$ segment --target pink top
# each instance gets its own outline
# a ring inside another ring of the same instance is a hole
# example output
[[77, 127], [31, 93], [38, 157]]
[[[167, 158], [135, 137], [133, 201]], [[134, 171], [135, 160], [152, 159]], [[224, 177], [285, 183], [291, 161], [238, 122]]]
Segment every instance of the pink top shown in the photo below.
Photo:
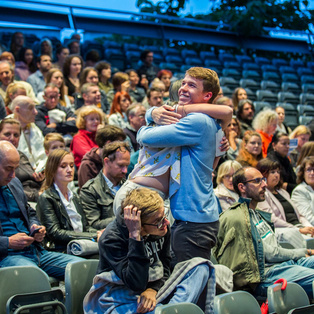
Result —
[[74, 161], [77, 168], [80, 166], [83, 156], [93, 148], [98, 146], [95, 141], [96, 132], [90, 132], [86, 130], [82, 129], [80, 129], [77, 134], [73, 137], [70, 148], [74, 156]]

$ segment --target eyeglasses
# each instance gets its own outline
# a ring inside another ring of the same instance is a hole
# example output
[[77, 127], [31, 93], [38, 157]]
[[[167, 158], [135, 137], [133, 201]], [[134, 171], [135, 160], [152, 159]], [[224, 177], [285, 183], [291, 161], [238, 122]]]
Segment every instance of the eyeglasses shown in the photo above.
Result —
[[261, 178], [257, 178], [245, 181], [242, 183], [245, 183], [254, 182], [252, 183], [256, 184], [260, 185], [262, 182], [267, 183], [267, 178], [265, 177]]
[[165, 222], [165, 221], [167, 218], [167, 217], [165, 214], [160, 221], [156, 224], [142, 223], [142, 225], [148, 225], [158, 227], [156, 228], [160, 229], [164, 226]]
[[310, 172], [314, 171], [314, 167], [309, 167], [311, 168], [307, 168], [304, 170], [308, 173], [312, 173]]

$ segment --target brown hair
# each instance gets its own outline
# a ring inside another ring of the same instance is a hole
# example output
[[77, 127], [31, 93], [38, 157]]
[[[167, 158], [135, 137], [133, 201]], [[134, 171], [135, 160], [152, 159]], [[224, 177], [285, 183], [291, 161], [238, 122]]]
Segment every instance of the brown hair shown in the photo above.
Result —
[[314, 142], [312, 141], [305, 143], [302, 147], [298, 158], [296, 166], [299, 166], [305, 157], [312, 156], [314, 156]]
[[54, 73], [59, 72], [62, 74], [63, 80], [61, 85], [59, 89], [60, 96], [59, 101], [62, 106], [66, 106], [65, 96], [66, 94], [65, 89], [64, 76], [61, 70], [57, 68], [51, 68], [47, 73], [45, 79], [47, 86], [50, 82], [51, 83], [52, 76]]
[[[260, 171], [264, 177], [268, 178], [269, 172], [273, 170], [279, 169], [280, 172], [281, 168], [279, 162], [271, 160], [272, 159], [266, 158], [259, 161], [256, 167], [256, 169]], [[282, 181], [281, 174], [280, 174], [280, 178], [279, 182], [275, 187], [276, 190], [281, 188], [283, 183]]]
[[306, 165], [308, 164], [312, 167], [314, 167], [314, 156], [307, 156], [309, 157], [305, 157], [301, 163], [300, 168], [297, 175], [297, 181], [296, 179], [297, 184], [304, 182], [304, 176]]

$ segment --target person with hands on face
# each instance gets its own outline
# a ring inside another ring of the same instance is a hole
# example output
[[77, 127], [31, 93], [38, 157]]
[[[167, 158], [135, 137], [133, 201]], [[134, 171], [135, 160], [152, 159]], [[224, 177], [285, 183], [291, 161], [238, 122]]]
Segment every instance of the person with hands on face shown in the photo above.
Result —
[[[83, 303], [85, 313], [153, 313], [156, 307], [167, 299], [171, 303], [190, 302], [195, 303], [209, 278], [209, 269], [206, 260], [200, 259], [198, 264], [194, 266], [188, 265], [185, 270], [181, 280], [171, 287], [168, 283], [180, 274], [176, 267], [171, 275], [170, 270], [170, 223], [165, 214], [163, 201], [157, 192], [146, 188], [139, 188], [131, 191], [123, 201], [121, 206], [122, 210], [113, 222], [109, 224], [100, 238], [99, 242], [100, 258], [96, 277], [94, 279], [94, 284], [86, 296]], [[193, 282], [198, 284], [190, 284]]]
[[[15, 176], [15, 169], [18, 167], [20, 158], [17, 150], [12, 144], [6, 141], [0, 141], [0, 267], [21, 266], [37, 266], [41, 268], [50, 276], [63, 280], [66, 267], [68, 263], [79, 261], [83, 259], [77, 257], [48, 251], [44, 250], [40, 243], [44, 238], [46, 231], [37, 218], [35, 210], [29, 206], [20, 181]], [[32, 237], [30, 233], [39, 228], [38, 232]]]

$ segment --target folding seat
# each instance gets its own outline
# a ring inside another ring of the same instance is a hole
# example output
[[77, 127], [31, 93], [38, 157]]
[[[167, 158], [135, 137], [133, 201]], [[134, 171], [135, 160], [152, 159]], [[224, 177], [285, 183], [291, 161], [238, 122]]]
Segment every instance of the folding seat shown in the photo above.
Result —
[[183, 65], [180, 67], [180, 71], [183, 73], [184, 73], [190, 68], [192, 67], [189, 65]]
[[278, 95], [278, 102], [287, 103], [289, 103], [297, 105], [299, 104], [299, 97], [294, 94], [290, 92], [279, 92]]
[[35, 41], [39, 41], [40, 39], [34, 34], [24, 34], [25, 40], [25, 46], [27, 47], [32, 45]]
[[300, 82], [300, 80], [297, 74], [288, 73], [284, 73], [283, 75], [282, 73], [282, 82], [290, 82], [299, 84]]
[[251, 70], [243, 70], [242, 73], [242, 77], [245, 79], [251, 79], [255, 80], [259, 82], [261, 80], [261, 76], [259, 72]]
[[153, 52], [154, 54], [155, 57], [155, 53], [159, 53], [160, 55], [161, 51], [161, 50], [159, 46], [153, 45], [145, 45], [144, 47], [143, 45], [143, 50], [149, 50]]
[[245, 91], [246, 89], [248, 99], [250, 99], [252, 101], [256, 101], [257, 97], [256, 94], [256, 90], [255, 92], [250, 89], [251, 88], [246, 88]]
[[206, 60], [217, 60], [217, 56], [214, 52], [210, 51], [201, 51], [200, 53], [200, 57], [203, 61], [204, 63], [205, 61]]
[[297, 69], [297, 72], [300, 77], [304, 75], [314, 75], [314, 73], [311, 69], [303, 67], [301, 67]]
[[293, 68], [298, 69], [300, 67], [304, 67], [305, 65], [303, 61], [301, 60], [295, 60], [291, 59], [290, 62], [290, 66], [295, 67]]
[[221, 72], [223, 68], [221, 62], [218, 60], [209, 59], [205, 59], [204, 63], [205, 65], [205, 67], [210, 68], [210, 69], [215, 68], [220, 72]]
[[190, 58], [198, 58], [198, 56], [197, 52], [193, 50], [184, 49], [181, 51], [181, 55], [183, 59]]
[[313, 84], [314, 84], [314, 75], [303, 75], [302, 74], [301, 79], [302, 84], [308, 83]]
[[239, 313], [261, 314], [260, 307], [256, 299], [249, 293], [245, 291], [233, 291], [235, 292], [226, 293], [215, 296], [214, 301], [214, 314]]
[[265, 64], [261, 66], [261, 67], [262, 72], [276, 72], [276, 73], [278, 72], [278, 68], [275, 66], [271, 64]]
[[283, 82], [281, 85], [281, 90], [285, 92], [291, 92], [298, 95], [301, 91], [299, 85], [295, 83], [289, 82]]
[[300, 307], [308, 307], [303, 313], [313, 313], [314, 305], [310, 305], [309, 299], [306, 293], [303, 288], [299, 285], [295, 283], [289, 282], [284, 290], [281, 289], [282, 284], [276, 284], [269, 286], [267, 290], [267, 294], [269, 313], [275, 313], [279, 314], [294, 313], [290, 310], [296, 309]]
[[180, 66], [179, 68], [176, 64], [167, 62], [163, 62], [159, 64], [159, 68], [162, 69], [167, 69], [173, 72], [179, 72], [180, 70]]
[[128, 64], [131, 68], [136, 69], [138, 66], [138, 62], [140, 61], [140, 57], [141, 53], [140, 51], [128, 51], [124, 54], [126, 54], [126, 59]]
[[277, 72], [273, 72], [265, 71], [262, 74], [263, 80], [269, 81], [273, 81], [277, 83], [281, 84], [281, 78]]
[[298, 113], [296, 105], [288, 103], [278, 103], [277, 102], [276, 107], [279, 106], [283, 107], [285, 110], [285, 123], [290, 127], [293, 129], [298, 125]]
[[235, 56], [234, 58], [233, 54], [225, 52], [220, 52], [218, 56], [218, 59], [223, 63], [227, 61], [236, 61]]
[[181, 56], [173, 55], [165, 55], [165, 59], [167, 63], [174, 63], [179, 69], [182, 64], [183, 64], [183, 60], [182, 60]]
[[302, 92], [305, 93], [312, 93], [313, 95], [314, 91], [314, 84], [302, 84]]
[[254, 80], [250, 79], [241, 79], [240, 82], [240, 86], [245, 89], [249, 88], [251, 90], [256, 93], [257, 89], [258, 90], [260, 86], [260, 84]]
[[261, 81], [261, 89], [264, 90], [269, 90], [273, 92], [274, 93], [278, 93], [280, 90], [280, 85], [274, 81], [268, 80], [265, 80]]
[[106, 59], [110, 62], [112, 67], [115, 67], [123, 71], [125, 68], [125, 63], [126, 65], [124, 53], [119, 49], [109, 48], [110, 49], [106, 49], [105, 52]]
[[242, 68], [241, 64], [235, 61], [225, 61], [223, 64], [224, 68], [231, 69], [235, 69], [239, 71], [243, 70], [242, 69]]
[[300, 96], [300, 104], [309, 105], [314, 105], [314, 94], [308, 93], [301, 93]]
[[306, 125], [312, 121], [313, 119], [313, 117], [311, 116], [299, 116], [299, 120], [298, 121], [300, 125]]
[[261, 72], [261, 68], [255, 63], [244, 63], [242, 64], [243, 70], [251, 70], [259, 72]]
[[114, 41], [108, 41], [110, 40], [106, 41], [103, 43], [103, 47], [106, 49], [110, 49], [108, 48], [115, 49], [121, 49], [121, 45], [118, 43]]
[[257, 101], [264, 101], [269, 102], [272, 106], [276, 106], [275, 105], [277, 101], [277, 94], [270, 92], [272, 91], [264, 90], [258, 90], [256, 93], [257, 97]]
[[203, 314], [204, 312], [196, 305], [192, 303], [182, 302], [184, 303], [181, 303], [167, 304], [156, 307], [154, 314], [172, 314], [176, 313], [187, 314]]
[[141, 52], [141, 50], [137, 44], [133, 43], [124, 43], [123, 46], [123, 48], [125, 52], [132, 51], [137, 51]]
[[299, 116], [309, 116], [314, 117], [314, 105], [298, 105], [297, 108]]
[[225, 69], [227, 68], [223, 69], [222, 74], [225, 77], [229, 77], [233, 78], [237, 80], [240, 80], [242, 76], [241, 72], [236, 69]]
[[163, 52], [164, 57], [169, 56], [177, 56], [181, 58], [181, 54], [180, 54], [179, 50], [178, 50], [174, 48], [165, 48], [164, 47]]
[[193, 66], [198, 66], [202, 67], [203, 65], [203, 63], [201, 59], [197, 57], [189, 57], [185, 59], [185, 63], [188, 65]]
[[255, 62], [260, 66], [267, 64], [271, 64], [270, 60], [268, 58], [262, 57], [255, 57]]
[[234, 87], [233, 89], [226, 86], [224, 86], [220, 84], [223, 91], [224, 96], [229, 97], [231, 98], [234, 90]]
[[159, 64], [164, 61], [164, 57], [163, 56], [160, 52], [158, 53], [159, 52], [154, 52], [153, 62], [158, 65]]
[[287, 66], [289, 65], [288, 61], [284, 60], [286, 59], [275, 58], [273, 59], [272, 60], [272, 64], [278, 68], [281, 66]]
[[252, 58], [246, 55], [236, 55], [235, 57], [238, 62], [243, 65], [245, 63], [253, 63], [253, 62]]
[[229, 88], [233, 91], [235, 88], [239, 87], [239, 81], [234, 79], [235, 78], [227, 77], [222, 76], [221, 78], [220, 76], [220, 84], [221, 86], [225, 86]]
[[312, 61], [308, 61], [307, 63], [307, 67], [311, 69], [312, 70], [314, 70], [314, 62]]
[[104, 55], [104, 49], [102, 44], [94, 42], [85, 42], [83, 46], [82, 45], [82, 50], [85, 55], [89, 50], [94, 50], [98, 51], [100, 58], [100, 60], [102, 60]]
[[255, 110], [255, 114], [256, 114], [265, 108], [273, 109], [273, 107], [269, 102], [261, 101], [254, 101], [253, 103]]
[[279, 68], [279, 72], [282, 74], [289, 73], [296, 74], [297, 72], [293, 67], [289, 66], [280, 66]]

